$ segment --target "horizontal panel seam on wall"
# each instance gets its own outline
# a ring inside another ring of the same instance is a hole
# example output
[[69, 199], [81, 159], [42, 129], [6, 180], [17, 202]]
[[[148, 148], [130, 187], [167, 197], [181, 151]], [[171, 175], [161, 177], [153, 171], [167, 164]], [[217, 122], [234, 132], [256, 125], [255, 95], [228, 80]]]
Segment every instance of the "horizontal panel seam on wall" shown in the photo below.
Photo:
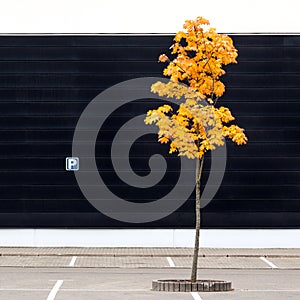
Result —
[[[39, 141], [33, 141], [28, 139], [22, 142], [9, 142], [11, 141], [4, 142], [0, 142], [1, 147], [2, 146], [9, 145], [21, 145], [19, 146], [25, 145], [32, 144], [36, 147], [36, 144], [47, 145], [54, 145], [58, 144], [63, 145], [69, 145], [72, 140], [66, 142], [58, 140], [46, 141], [43, 140]], [[255, 141], [250, 143], [253, 145], [272, 145], [285, 144], [289, 144], [300, 145], [300, 141], [285, 141], [259, 142]], [[155, 141], [151, 143], [147, 142], [136, 142], [136, 145], [146, 145], [144, 144], [151, 145], [157, 145], [157, 141]], [[108, 144], [104, 146], [108, 146], [112, 143], [108, 142], [102, 141], [101, 140], [95, 144], [98, 146], [106, 144]], [[80, 143], [76, 143], [77, 145], [79, 144], [84, 145], [88, 144], [88, 141], [83, 141]], [[129, 143], [123, 142], [123, 145], [127, 145]], [[92, 145], [94, 144], [93, 142]], [[116, 157], [118, 156], [113, 156]]]
[[[17, 185], [17, 187], [22, 187], [26, 188], [31, 187], [75, 187], [79, 188], [77, 184], [62, 184], [64, 183], [59, 184], [55, 184], [51, 183], [52, 184], [27, 184]], [[244, 184], [242, 183], [238, 185], [234, 184], [225, 184], [221, 186], [223, 187], [248, 187], [253, 188], [255, 187], [251, 184]], [[277, 187], [275, 188], [282, 187], [286, 187], [295, 186], [299, 188], [299, 184], [280, 184], [275, 186]], [[254, 186], [263, 187], [267, 186], [270, 187], [274, 187], [274, 185], [270, 184], [258, 184]], [[12, 185], [8, 184], [4, 184], [0, 183], [1, 186], [6, 187], [12, 187]], [[98, 185], [95, 185], [91, 184], [86, 186], [94, 186], [96, 187]], [[213, 184], [212, 184], [209, 186], [217, 186]], [[109, 187], [113, 185], [108, 185]], [[122, 185], [118, 185], [116, 186], [120, 186]]]
[[[226, 170], [226, 173], [230, 174], [231, 173], [272, 173], [275, 171], [273, 170], [252, 170], [254, 171], [248, 170]], [[35, 170], [35, 173], [55, 173], [53, 172], [66, 174], [67, 171], [63, 168], [55, 170], [48, 169], [43, 171], [41, 170]], [[33, 169], [27, 170], [21, 170], [23, 169], [15, 170], [6, 170], [0, 169], [0, 173], [31, 173]], [[300, 168], [299, 166], [299, 170], [281, 170], [279, 169], [275, 172], [282, 173], [290, 172], [293, 173], [299, 173]], [[213, 172], [209, 171], [203, 170], [203, 174], [212, 173], [219, 173], [219, 172], [223, 173], [223, 170], [214, 170]], [[101, 168], [101, 173], [111, 173], [114, 171], [112, 170], [106, 170], [108, 169]], [[131, 170], [125, 171], [118, 170], [117, 174], [118, 173], [129, 173], [133, 172]], [[177, 174], [179, 170], [169, 170], [168, 173], [173, 173]], [[99, 171], [81, 171], [81, 173], [94, 173]], [[161, 173], [161, 170], [153, 170], [152, 168], [151, 172], [157, 173], [155, 172]], [[147, 168], [143, 169], [139, 169], [139, 171], [146, 171], [149, 169]], [[180, 171], [182, 172], [188, 172], [191, 170], [189, 169], [187, 170]]]
[[[36, 132], [58, 132], [65, 131], [74, 132], [74, 130], [73, 129], [63, 128], [54, 128], [53, 130], [49, 128], [42, 128], [42, 130], [34, 128], [33, 128], [29, 131], [33, 133]], [[281, 132], [286, 132], [286, 129], [281, 127], [282, 128], [272, 128], [252, 129], [247, 129], [247, 132], [267, 132], [269, 131], [274, 132], [272, 131], [276, 132], [280, 131]], [[25, 127], [21, 128], [14, 129], [8, 128], [0, 128], [0, 132], [12, 131], [13, 132], [27, 132], [28, 130], [28, 128], [23, 128]], [[78, 132], [82, 132], [89, 131], [87, 132], [94, 131], [95, 130], [89, 129], [83, 129], [78, 131]], [[294, 128], [293, 127], [293, 131], [300, 131], [300, 128], [298, 127]], [[108, 130], [107, 130], [108, 132], [110, 131]], [[286, 128], [289, 129], [291, 128]]]
[[[126, 33], [116, 32], [102, 33], [104, 32], [92, 33], [86, 32], [82, 33], [78, 32], [72, 33], [51, 32], [43, 33], [21, 33], [23, 32], [16, 33], [2, 32], [0, 34], [0, 38], [12, 38], [16, 37], [25, 38], [39, 37], [56, 38], [63, 38], [61, 37], [70, 38], [76, 38], [103, 37], [101, 38], [110, 37], [120, 37], [118, 38], [127, 37], [144, 37], [142, 36], [151, 37], [173, 37], [175, 34], [175, 32], [142, 32], [144, 33], [138, 32], [130, 32]], [[220, 34], [224, 34], [236, 36], [241, 37], [261, 37], [266, 36], [282, 38], [286, 37], [289, 38], [294, 36], [297, 37], [300, 35], [300, 32], [267, 32], [269, 31], [261, 32], [254, 32], [219, 32]]]
[[[285, 89], [287, 88], [283, 86], [281, 87], [276, 86], [276, 87], [269, 86], [257, 87], [251, 87], [253, 88], [246, 87], [240, 86], [242, 87], [232, 86], [228, 87], [227, 85], [227, 90], [257, 90], [261, 89], [266, 90], [281, 90], [285, 88]], [[18, 87], [19, 90], [53, 90], [54, 87], [57, 90], [70, 90], [70, 87], [62, 87], [56, 86], [50, 87], [44, 86], [46, 87], [27, 86], [29, 87]], [[79, 91], [83, 90], [84, 91], [88, 90], [95, 91], [103, 91], [101, 90], [108, 88], [103, 86], [93, 87], [82, 87], [72, 86], [72, 90], [75, 91]], [[0, 91], [3, 90], [3, 91], [8, 90], [13, 90], [13, 88], [15, 92], [16, 85], [11, 87], [2, 87], [1, 86]], [[292, 87], [288, 87], [289, 89], [298, 90], [299, 90], [299, 86], [296, 86]], [[155, 94], [153, 97], [155, 98]]]

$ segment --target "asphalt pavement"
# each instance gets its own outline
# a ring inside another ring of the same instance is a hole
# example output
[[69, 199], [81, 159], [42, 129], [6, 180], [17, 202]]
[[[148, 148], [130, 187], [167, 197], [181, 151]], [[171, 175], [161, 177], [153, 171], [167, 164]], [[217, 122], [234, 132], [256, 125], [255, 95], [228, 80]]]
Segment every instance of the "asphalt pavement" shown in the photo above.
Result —
[[71, 299], [132, 300], [148, 300], [152, 299], [171, 300], [208, 300], [212, 299], [219, 300], [238, 300], [245, 299], [258, 300], [300, 299], [300, 249], [201, 249], [198, 272], [200, 279], [231, 280], [235, 291], [230, 292], [194, 293], [179, 293], [157, 292], [151, 291], [151, 282], [155, 279], [189, 279], [192, 254], [192, 248], [25, 248], [0, 248], [0, 298], [5, 300], [26, 299], [34, 300], [38, 299], [53, 300]]

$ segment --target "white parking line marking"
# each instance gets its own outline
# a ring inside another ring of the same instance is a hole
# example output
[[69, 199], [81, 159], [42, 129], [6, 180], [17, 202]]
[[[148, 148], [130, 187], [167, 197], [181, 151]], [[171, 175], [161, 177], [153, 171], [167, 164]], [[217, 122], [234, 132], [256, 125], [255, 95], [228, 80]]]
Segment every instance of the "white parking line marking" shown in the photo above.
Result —
[[198, 293], [196, 292], [191, 292], [191, 294], [194, 300], [202, 300], [202, 299]]
[[277, 266], [268, 260], [264, 257], [260, 257], [260, 259], [270, 266], [272, 268], [276, 269], [279, 267]]
[[171, 257], [166, 257], [166, 258], [168, 262], [170, 267], [175, 267], [175, 265]]
[[47, 288], [0, 288], [0, 291], [23, 291], [27, 292], [26, 291], [30, 292], [45, 291], [49, 291], [49, 289]]
[[[60, 291], [67, 292], [139, 292], [144, 293], [148, 292], [151, 293], [150, 290], [146, 289], [86, 289], [82, 288], [82, 289], [65, 288], [61, 288]], [[268, 289], [262, 290], [256, 289], [258, 290], [239, 289], [235, 289], [235, 292], [247, 292], [245, 293], [252, 292], [269, 292], [276, 293], [281, 292], [294, 293], [298, 293], [300, 292], [299, 288], [298, 290], [290, 289], [291, 290], [285, 289], [272, 290]], [[45, 288], [0, 288], [0, 291], [15, 291], [30, 292], [34, 292], [49, 291], [49, 289]], [[197, 295], [197, 292], [193, 292], [191, 293], [196, 293]], [[199, 298], [195, 298], [197, 299], [199, 300]], [[201, 296], [200, 299], [202, 299]]]
[[73, 256], [69, 264], [69, 267], [73, 267], [75, 264], [77, 257], [78, 256]]
[[247, 289], [243, 290], [245, 289], [237, 290], [236, 288], [236, 291], [241, 292], [275, 292], [273, 293], [282, 292], [295, 292], [299, 293], [300, 291], [300, 290], [291, 290], [293, 289], [287, 290], [283, 290], [285, 289], [279, 290], [281, 289], [275, 290], [276, 289], [272, 290], [268, 289], [262, 290], [249, 290]]
[[[142, 293], [149, 292], [149, 290], [147, 289], [94, 289], [89, 289], [81, 288], [83, 289], [75, 288], [60, 288], [59, 291], [70, 292], [144, 292]], [[0, 291], [17, 291], [32, 292], [49, 291], [49, 288], [4, 288], [0, 288]]]
[[61, 286], [63, 282], [63, 280], [57, 280], [57, 281], [50, 292], [47, 298], [47, 300], [54, 300], [58, 291]]

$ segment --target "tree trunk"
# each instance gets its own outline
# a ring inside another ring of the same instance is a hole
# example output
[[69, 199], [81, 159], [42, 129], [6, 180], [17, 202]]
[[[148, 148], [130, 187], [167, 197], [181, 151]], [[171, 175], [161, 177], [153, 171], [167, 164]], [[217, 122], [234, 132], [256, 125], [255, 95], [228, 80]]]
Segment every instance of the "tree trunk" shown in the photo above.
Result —
[[202, 158], [197, 158], [196, 165], [196, 206], [195, 204], [196, 209], [195, 214], [196, 212], [195, 241], [193, 259], [192, 267], [191, 280], [193, 282], [197, 281], [197, 276], [198, 256], [199, 252], [200, 236], [200, 211], [201, 183], [201, 177], [204, 159], [203, 155]]

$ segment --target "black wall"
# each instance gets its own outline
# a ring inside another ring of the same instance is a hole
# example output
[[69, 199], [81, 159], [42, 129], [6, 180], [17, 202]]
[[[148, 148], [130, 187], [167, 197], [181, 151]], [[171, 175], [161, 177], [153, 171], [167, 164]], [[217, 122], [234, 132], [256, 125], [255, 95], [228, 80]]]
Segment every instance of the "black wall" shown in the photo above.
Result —
[[[161, 76], [162, 65], [157, 63], [159, 53], [166, 52], [172, 41], [172, 37], [152, 35], [148, 36], [0, 36], [0, 227], [75, 227], [130, 228], [192, 228], [194, 223], [193, 196], [175, 213], [159, 221], [137, 225], [124, 223], [113, 220], [96, 211], [83, 196], [72, 172], [65, 171], [65, 157], [71, 156], [73, 132], [79, 117], [86, 106], [99, 92], [123, 80], [146, 76]], [[228, 74], [224, 78], [228, 90], [219, 103], [229, 107], [236, 117], [238, 125], [245, 128], [250, 142], [241, 148], [228, 143], [228, 158], [226, 172], [222, 185], [213, 201], [202, 211], [202, 226], [206, 228], [300, 228], [300, 163], [300, 128], [299, 124], [300, 106], [300, 36], [235, 35], [233, 39], [239, 51], [238, 65], [227, 67]], [[149, 198], [142, 196], [132, 188], [123, 186], [114, 180], [110, 181], [117, 194], [124, 189], [128, 199], [134, 201], [146, 201], [164, 193], [176, 183], [176, 178], [170, 170], [163, 184], [148, 192]], [[132, 163], [139, 173], [147, 170], [147, 157], [155, 152], [167, 153], [167, 148], [160, 145], [153, 139], [136, 143], [132, 157], [138, 158]], [[156, 106], [155, 102], [141, 100], [118, 111], [119, 116], [129, 119], [137, 113]], [[97, 146], [97, 163], [102, 164], [108, 180], [114, 175], [107, 162], [109, 149]], [[110, 125], [108, 120], [106, 130], [112, 130], [111, 124], [118, 127], [117, 117]], [[178, 158], [173, 156], [169, 158], [177, 167]], [[209, 166], [209, 157], [205, 172], [207, 174]]]

